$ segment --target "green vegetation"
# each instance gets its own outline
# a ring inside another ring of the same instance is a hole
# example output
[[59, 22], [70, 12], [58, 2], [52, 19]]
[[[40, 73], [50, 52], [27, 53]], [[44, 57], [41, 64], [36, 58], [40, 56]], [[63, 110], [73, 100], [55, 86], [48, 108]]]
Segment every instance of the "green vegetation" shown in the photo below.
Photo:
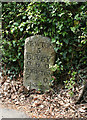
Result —
[[3, 46], [2, 50], [3, 54], [2, 61], [4, 66], [5, 64], [6, 68], [6, 74], [10, 74], [10, 77], [14, 77], [18, 75], [22, 75], [23, 71], [24, 51], [24, 43], [26, 38], [33, 35], [39, 34], [51, 38], [52, 42], [52, 43], [56, 43], [56, 47], [54, 48], [56, 52], [56, 58], [55, 65], [51, 67], [54, 72], [55, 70], [54, 76], [56, 76], [57, 80], [58, 83], [60, 81], [64, 81], [68, 80], [67, 83], [68, 84], [70, 79], [71, 87], [75, 80], [76, 79], [72, 79], [76, 76], [72, 74], [75, 70], [78, 74], [80, 69], [84, 69], [87, 65], [87, 27], [86, 29], [87, 23], [87, 2], [80, 3], [80, 2], [65, 3], [63, 2], [57, 2], [49, 3], [51, 2], [44, 3], [46, 2], [40, 3], [42, 2], [30, 3], [26, 2], [22, 3], [9, 2], [7, 3], [3, 3], [2, 6], [2, 14], [3, 34], [3, 38], [2, 43], [3, 41]]

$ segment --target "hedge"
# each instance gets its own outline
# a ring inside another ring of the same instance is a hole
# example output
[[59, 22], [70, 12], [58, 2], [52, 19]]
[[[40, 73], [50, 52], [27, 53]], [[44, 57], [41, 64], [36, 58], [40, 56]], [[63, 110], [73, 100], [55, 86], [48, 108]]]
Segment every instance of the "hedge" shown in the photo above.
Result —
[[55, 65], [51, 67], [54, 72], [55, 77], [57, 78], [57, 82], [66, 80], [71, 78], [76, 74], [75, 72], [79, 73], [80, 70], [86, 67], [87, 67], [87, 36], [86, 38], [87, 32], [87, 27], [86, 29], [87, 23], [87, 2], [82, 2], [84, 3], [78, 2], [66, 2], [68, 3], [62, 2], [40, 2], [30, 3], [26, 2], [22, 3], [16, 2], [6, 2], [2, 3], [2, 19], [3, 29], [2, 27], [3, 33], [3, 37], [2, 41], [3, 45], [2, 50], [3, 53], [2, 62], [6, 69], [5, 73], [9, 75], [12, 78], [18, 76], [20, 73], [21, 77], [23, 75], [24, 55], [24, 47], [25, 39], [30, 36], [39, 34], [45, 36], [49, 37], [52, 41], [52, 43], [56, 43], [56, 47], [54, 48], [56, 53], [56, 58]]

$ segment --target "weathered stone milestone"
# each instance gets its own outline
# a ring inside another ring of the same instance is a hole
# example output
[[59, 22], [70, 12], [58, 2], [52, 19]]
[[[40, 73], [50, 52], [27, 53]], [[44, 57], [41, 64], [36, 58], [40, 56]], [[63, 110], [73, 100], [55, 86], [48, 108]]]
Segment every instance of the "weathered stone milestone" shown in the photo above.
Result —
[[51, 80], [52, 72], [49, 67], [49, 65], [53, 65], [55, 60], [55, 52], [49, 38], [40, 36], [41, 35], [35, 35], [37, 36], [33, 36], [26, 39], [25, 42], [24, 58], [24, 83], [25, 87], [29, 86], [31, 88], [29, 89], [34, 89], [38, 90], [39, 89], [43, 89], [44, 91], [48, 89], [49, 89], [49, 81]]

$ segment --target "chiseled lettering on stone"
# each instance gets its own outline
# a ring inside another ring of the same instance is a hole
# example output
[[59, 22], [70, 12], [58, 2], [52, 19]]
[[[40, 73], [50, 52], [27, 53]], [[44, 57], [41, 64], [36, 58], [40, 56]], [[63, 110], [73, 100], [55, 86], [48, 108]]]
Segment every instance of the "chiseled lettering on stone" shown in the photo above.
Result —
[[46, 78], [43, 78], [43, 80], [46, 84], [48, 82], [48, 78], [44, 77]]
[[32, 90], [33, 89], [37, 89], [38, 91], [39, 87], [39, 83], [42, 83], [43, 92], [44, 91], [46, 90], [49, 89], [49, 82], [51, 78], [52, 74], [52, 71], [50, 71], [49, 66], [49, 65], [53, 65], [55, 61], [55, 52], [52, 45], [51, 44], [50, 39], [46, 37], [43, 37], [39, 35], [34, 36], [30, 37], [25, 40], [24, 58], [24, 83], [25, 87], [30, 86]]
[[38, 48], [47, 48], [51, 46], [51, 43], [45, 41], [37, 42], [39, 41], [34, 41], [34, 42], [30, 40], [30, 41], [27, 42], [27, 47], [31, 46], [29, 47], [35, 47], [36, 46]]

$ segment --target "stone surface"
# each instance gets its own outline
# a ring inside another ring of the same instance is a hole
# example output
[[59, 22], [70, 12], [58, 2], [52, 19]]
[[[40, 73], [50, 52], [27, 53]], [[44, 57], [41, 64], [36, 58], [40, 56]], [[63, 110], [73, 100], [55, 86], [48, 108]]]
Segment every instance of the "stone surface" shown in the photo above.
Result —
[[29, 118], [29, 116], [28, 116], [23, 112], [11, 109], [3, 108], [0, 107], [0, 120], [3, 118]]
[[36, 89], [36, 90], [40, 89], [44, 91], [48, 89], [49, 89], [49, 82], [51, 79], [52, 72], [49, 68], [49, 65], [53, 65], [55, 60], [55, 52], [49, 38], [40, 36], [41, 35], [38, 35], [30, 37], [25, 40], [25, 44], [24, 59], [24, 86], [27, 87], [29, 86], [31, 90], [32, 89]]

